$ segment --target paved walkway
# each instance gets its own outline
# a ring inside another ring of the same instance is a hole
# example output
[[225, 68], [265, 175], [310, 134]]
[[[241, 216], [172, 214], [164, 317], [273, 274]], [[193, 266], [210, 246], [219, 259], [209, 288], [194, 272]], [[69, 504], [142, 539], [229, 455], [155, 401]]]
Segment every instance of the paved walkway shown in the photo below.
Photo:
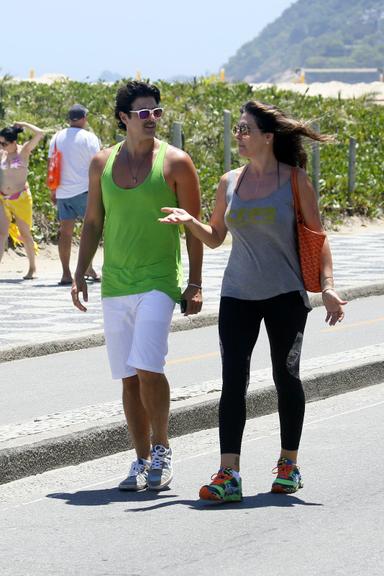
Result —
[[[89, 297], [88, 312], [84, 314], [73, 307], [68, 288], [57, 286], [57, 274], [43, 277], [29, 282], [1, 277], [0, 267], [0, 351], [17, 346], [47, 342], [93, 334], [102, 332], [102, 319], [100, 299], [100, 284], [89, 284]], [[384, 283], [384, 233], [363, 231], [356, 234], [330, 234], [329, 237], [334, 259], [335, 281], [338, 289], [360, 286], [377, 283]], [[215, 250], [205, 249], [203, 278], [204, 288], [204, 313], [217, 312], [222, 275], [229, 255], [230, 247], [225, 246]], [[174, 318], [182, 317], [177, 309]], [[186, 265], [186, 255], [182, 257]]]
[[[40, 413], [26, 421], [21, 418], [16, 423], [0, 426], [0, 483], [5, 482], [60, 466], [72, 464], [127, 449], [127, 435], [120, 400], [111, 397], [109, 402], [78, 407], [78, 402], [71, 409], [48, 414]], [[80, 347], [84, 346], [83, 337], [102, 333], [102, 322], [99, 284], [90, 284], [89, 311], [84, 315], [74, 308], [71, 301], [69, 289], [57, 286], [57, 273], [28, 282], [0, 277], [0, 354], [14, 354], [13, 348], [24, 345], [33, 350], [33, 355], [45, 354], [46, 342], [55, 343], [59, 340], [81, 337]], [[330, 351], [326, 356], [312, 358], [301, 364], [307, 399], [314, 399], [383, 381], [383, 343], [375, 345], [340, 353]], [[358, 288], [375, 284], [380, 286], [380, 293], [384, 293], [384, 235], [376, 232], [363, 232], [358, 234], [334, 234], [329, 236], [334, 257], [336, 285], [339, 289]], [[215, 410], [222, 379], [197, 382], [195, 386], [183, 386], [172, 392], [171, 437], [212, 426], [212, 415]], [[204, 290], [205, 300], [203, 317], [210, 312], [217, 313], [222, 275], [231, 248], [226, 246], [214, 251], [206, 250], [204, 265]], [[270, 369], [252, 371], [249, 395], [249, 404], [255, 416], [270, 412], [275, 400], [275, 393], [271, 385]], [[57, 394], [57, 388], [46, 392]], [[177, 310], [175, 319], [182, 317]], [[25, 352], [22, 347], [15, 352]]]

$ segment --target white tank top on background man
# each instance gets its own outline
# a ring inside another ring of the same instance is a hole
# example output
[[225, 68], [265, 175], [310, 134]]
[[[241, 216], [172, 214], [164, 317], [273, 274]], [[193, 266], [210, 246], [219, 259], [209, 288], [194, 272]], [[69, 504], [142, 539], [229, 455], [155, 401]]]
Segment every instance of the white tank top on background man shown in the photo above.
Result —
[[49, 157], [52, 157], [55, 141], [57, 149], [62, 153], [60, 185], [56, 190], [56, 198], [64, 199], [73, 197], [88, 191], [88, 173], [90, 163], [93, 157], [100, 149], [100, 144], [96, 135], [83, 128], [75, 127], [68, 127], [57, 132], [50, 142]]

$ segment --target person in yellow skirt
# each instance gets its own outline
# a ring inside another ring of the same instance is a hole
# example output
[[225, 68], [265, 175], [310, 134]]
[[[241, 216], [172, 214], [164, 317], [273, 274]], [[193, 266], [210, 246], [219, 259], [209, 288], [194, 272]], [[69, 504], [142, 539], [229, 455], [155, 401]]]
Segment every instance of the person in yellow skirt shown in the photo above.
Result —
[[[31, 124], [24, 122], [19, 122], [10, 127], [5, 128], [0, 131], [0, 262], [3, 255], [9, 234], [15, 244], [24, 244], [29, 263], [29, 269], [23, 279], [33, 279], [36, 273], [35, 254], [35, 244], [31, 235], [32, 219], [32, 197], [27, 181], [29, 157], [32, 152], [44, 135], [44, 131]], [[33, 137], [21, 145], [17, 143], [18, 134], [24, 131], [25, 128], [33, 133]]]

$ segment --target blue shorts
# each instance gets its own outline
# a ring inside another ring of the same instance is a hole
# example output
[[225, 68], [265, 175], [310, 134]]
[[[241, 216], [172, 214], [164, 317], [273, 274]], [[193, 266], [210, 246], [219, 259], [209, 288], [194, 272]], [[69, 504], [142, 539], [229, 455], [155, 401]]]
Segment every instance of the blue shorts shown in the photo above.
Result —
[[63, 199], [57, 199], [58, 216], [59, 220], [76, 220], [76, 218], [84, 219], [87, 203], [88, 191], [80, 194], [69, 198]]

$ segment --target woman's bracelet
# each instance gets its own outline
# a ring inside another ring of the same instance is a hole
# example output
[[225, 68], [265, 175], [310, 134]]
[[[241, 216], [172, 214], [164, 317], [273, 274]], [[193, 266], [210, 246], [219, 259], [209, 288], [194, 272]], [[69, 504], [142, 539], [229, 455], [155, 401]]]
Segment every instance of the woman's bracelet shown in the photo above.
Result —
[[332, 287], [328, 287], [324, 289], [323, 288], [322, 293], [325, 293], [330, 290], [334, 290], [334, 288]]
[[188, 286], [190, 286], [198, 288], [198, 289], [202, 289], [202, 286], [194, 283], [188, 282]]

